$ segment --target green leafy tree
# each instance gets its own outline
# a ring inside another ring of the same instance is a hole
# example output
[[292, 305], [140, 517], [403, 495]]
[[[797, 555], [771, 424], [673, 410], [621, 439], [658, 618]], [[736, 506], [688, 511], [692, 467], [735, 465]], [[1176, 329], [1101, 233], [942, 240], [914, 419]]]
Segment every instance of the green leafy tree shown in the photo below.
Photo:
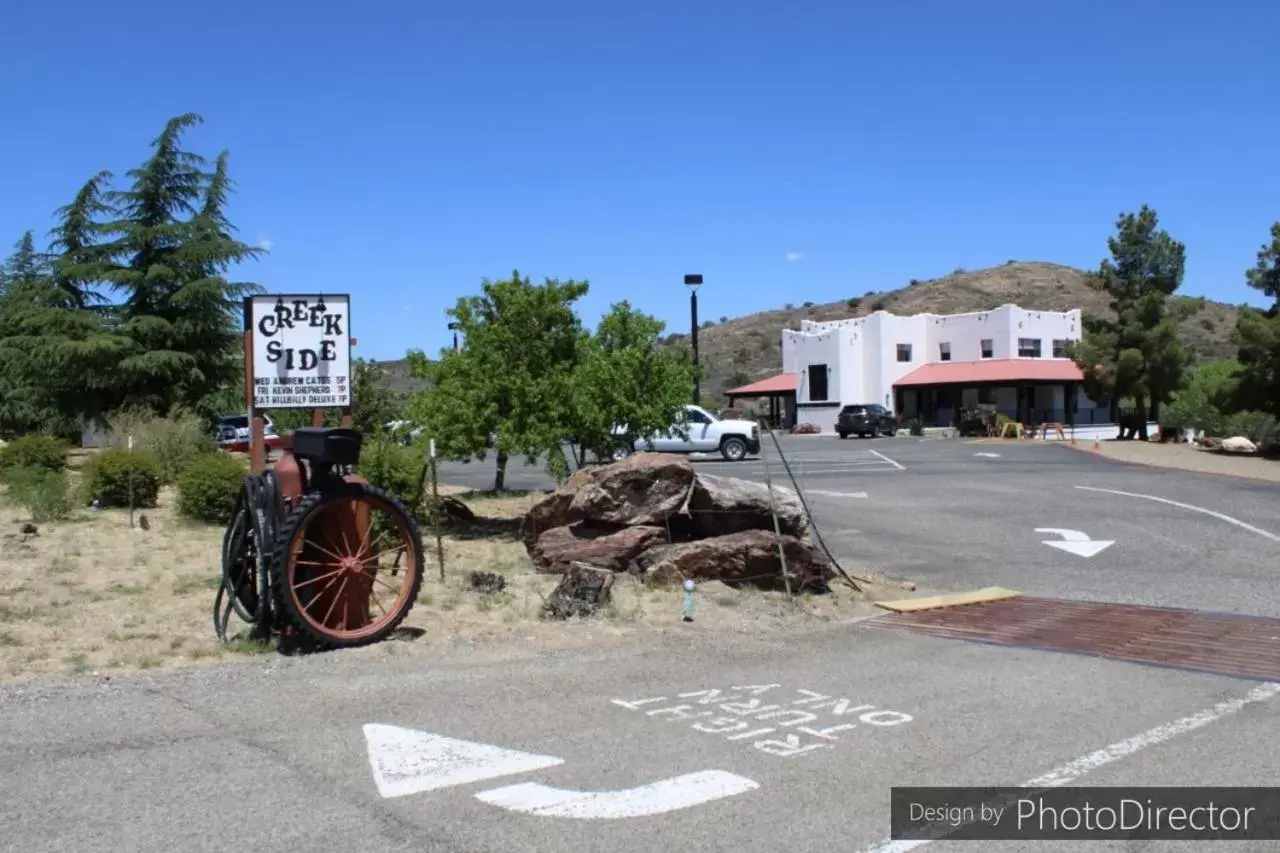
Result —
[[385, 431], [386, 425], [390, 422], [403, 419], [407, 404], [408, 395], [390, 387], [388, 370], [373, 360], [357, 359], [353, 363], [352, 391], [353, 403], [353, 426], [368, 436], [375, 436]]
[[115, 239], [101, 248], [114, 261], [104, 275], [124, 296], [118, 311], [119, 330], [132, 345], [118, 367], [124, 386], [122, 403], [163, 413], [178, 404], [203, 412], [220, 389], [233, 381], [240, 338], [238, 319], [242, 297], [260, 289], [251, 283], [230, 282], [222, 275], [233, 265], [256, 258], [264, 251], [235, 240], [223, 210], [231, 189], [225, 151], [208, 172], [204, 158], [181, 147], [183, 133], [203, 120], [191, 112], [172, 119], [152, 144], [153, 155], [139, 167], [128, 172], [130, 188], [110, 194], [119, 217], [103, 227]]
[[1236, 404], [1239, 408], [1259, 411], [1280, 417], [1280, 221], [1271, 226], [1269, 243], [1264, 244], [1258, 252], [1256, 265], [1246, 272], [1247, 283], [1273, 302], [1265, 311], [1246, 307], [1240, 313], [1236, 330], [1239, 343], [1239, 359], [1243, 368]]
[[686, 356], [661, 347], [664, 322], [636, 311], [625, 301], [614, 305], [600, 322], [594, 335], [581, 340], [573, 373], [564, 433], [576, 447], [579, 465], [584, 464], [588, 451], [600, 459], [606, 459], [619, 439], [614, 433], [615, 427], [625, 426], [630, 441], [671, 429], [688, 398], [693, 379], [693, 366]]
[[515, 271], [509, 279], [483, 282], [481, 295], [463, 297], [447, 313], [458, 325], [464, 344], [458, 351], [442, 350], [440, 361], [429, 364], [420, 349], [408, 354], [413, 375], [427, 380], [428, 387], [413, 397], [409, 418], [425, 427], [443, 459], [484, 460], [491, 449], [496, 457], [494, 490], [504, 489], [506, 468], [511, 455], [524, 454], [531, 465], [541, 453], [561, 447], [575, 364], [583, 332], [573, 304], [589, 290], [587, 282], [548, 280], [538, 286]]
[[1131, 398], [1135, 411], [1130, 429], [1121, 429], [1121, 437], [1147, 439], [1146, 423], [1179, 386], [1182, 373], [1190, 362], [1189, 354], [1180, 343], [1175, 315], [1168, 310], [1169, 299], [1181, 285], [1185, 264], [1185, 246], [1158, 227], [1157, 213], [1145, 204], [1137, 214], [1122, 214], [1117, 221], [1117, 234], [1108, 240], [1111, 258], [1103, 261], [1091, 284], [1109, 294], [1115, 317], [1087, 317], [1084, 340], [1072, 349], [1072, 356], [1084, 373], [1084, 390], [1093, 401], [1105, 404]]
[[1188, 372], [1184, 386], [1173, 393], [1162, 413], [1161, 424], [1177, 429], [1192, 429], [1210, 436], [1222, 437], [1231, 427], [1232, 403], [1243, 366], [1235, 359], [1201, 363]]

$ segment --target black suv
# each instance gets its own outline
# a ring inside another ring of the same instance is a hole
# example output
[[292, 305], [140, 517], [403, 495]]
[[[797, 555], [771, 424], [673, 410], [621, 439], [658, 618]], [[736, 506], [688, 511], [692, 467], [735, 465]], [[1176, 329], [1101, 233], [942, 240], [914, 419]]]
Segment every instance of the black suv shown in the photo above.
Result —
[[836, 431], [842, 440], [852, 433], [860, 437], [876, 437], [882, 433], [893, 436], [896, 432], [897, 424], [895, 416], [884, 407], [876, 404], [858, 404], [843, 406], [837, 418]]

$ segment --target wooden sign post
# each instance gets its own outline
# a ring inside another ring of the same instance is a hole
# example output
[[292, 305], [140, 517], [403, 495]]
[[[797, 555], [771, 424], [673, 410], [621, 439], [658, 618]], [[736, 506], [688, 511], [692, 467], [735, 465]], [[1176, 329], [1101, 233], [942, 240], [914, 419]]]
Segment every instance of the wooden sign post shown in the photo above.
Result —
[[253, 474], [265, 470], [265, 421], [259, 413], [264, 409], [312, 409], [312, 425], [323, 426], [323, 409], [334, 407], [343, 409], [342, 426], [350, 426], [352, 401], [351, 347], [355, 342], [350, 333], [349, 295], [293, 294], [272, 294], [247, 297], [244, 301], [245, 342], [245, 396], [251, 431], [250, 456]]

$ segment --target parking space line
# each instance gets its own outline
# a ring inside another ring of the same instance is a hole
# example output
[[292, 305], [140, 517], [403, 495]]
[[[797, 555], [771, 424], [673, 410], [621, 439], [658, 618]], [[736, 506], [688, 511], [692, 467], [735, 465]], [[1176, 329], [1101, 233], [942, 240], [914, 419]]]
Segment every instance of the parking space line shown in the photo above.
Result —
[[[1063, 787], [1104, 766], [1132, 755], [1144, 749], [1162, 744], [1238, 712], [1247, 706], [1271, 699], [1280, 693], [1280, 683], [1268, 682], [1256, 687], [1243, 697], [1217, 703], [1211, 708], [1153, 728], [1134, 736], [1114, 743], [1053, 769], [1024, 783], [1021, 787], [1040, 790]], [[923, 839], [897, 840], [889, 839], [867, 849], [863, 853], [905, 853], [938, 839]]]
[[905, 470], [904, 466], [886, 456], [881, 452], [874, 450], [867, 451], [877, 456], [894, 467], [898, 470]]

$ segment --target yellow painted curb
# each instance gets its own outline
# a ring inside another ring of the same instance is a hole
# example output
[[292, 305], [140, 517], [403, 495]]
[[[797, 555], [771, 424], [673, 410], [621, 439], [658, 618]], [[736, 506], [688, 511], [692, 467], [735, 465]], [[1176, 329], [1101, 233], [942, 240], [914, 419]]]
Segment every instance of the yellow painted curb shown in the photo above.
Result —
[[1000, 587], [989, 587], [969, 592], [946, 594], [891, 601], [874, 602], [877, 606], [895, 612], [910, 612], [973, 604], [1019, 597], [1020, 592]]

